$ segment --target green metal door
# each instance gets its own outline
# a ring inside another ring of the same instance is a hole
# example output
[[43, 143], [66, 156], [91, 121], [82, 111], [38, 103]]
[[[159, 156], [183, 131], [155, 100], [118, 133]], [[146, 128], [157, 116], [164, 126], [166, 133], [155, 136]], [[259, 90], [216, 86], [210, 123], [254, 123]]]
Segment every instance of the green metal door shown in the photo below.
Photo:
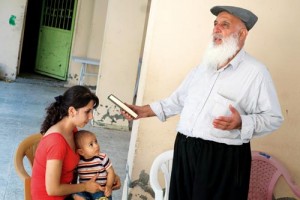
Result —
[[74, 25], [76, 10], [77, 0], [43, 0], [43, 6], [41, 23], [38, 44], [38, 48], [36, 61], [35, 72], [62, 80], [66, 80], [70, 56], [70, 52], [71, 48]]

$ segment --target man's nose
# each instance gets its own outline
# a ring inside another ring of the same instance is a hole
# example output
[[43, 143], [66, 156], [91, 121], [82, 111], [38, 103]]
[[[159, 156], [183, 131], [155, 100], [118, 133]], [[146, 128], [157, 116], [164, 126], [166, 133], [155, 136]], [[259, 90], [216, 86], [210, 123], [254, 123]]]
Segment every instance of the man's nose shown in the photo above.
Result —
[[216, 24], [215, 26], [214, 24], [213, 33], [220, 33], [221, 32], [220, 25]]

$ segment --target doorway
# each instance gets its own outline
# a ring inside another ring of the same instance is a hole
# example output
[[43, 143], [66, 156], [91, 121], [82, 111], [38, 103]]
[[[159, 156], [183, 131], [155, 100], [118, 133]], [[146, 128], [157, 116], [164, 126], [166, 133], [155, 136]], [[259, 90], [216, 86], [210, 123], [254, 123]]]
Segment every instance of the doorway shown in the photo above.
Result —
[[70, 53], [71, 49], [77, 2], [77, 0], [42, 0], [44, 1], [36, 0], [28, 0], [27, 7], [23, 42], [20, 65], [20, 73], [36, 73], [62, 80], [66, 80], [69, 66]]
[[25, 24], [23, 39], [23, 43], [22, 47], [20, 64], [19, 73], [23, 74], [26, 73], [34, 73], [35, 63], [36, 56], [37, 50], [38, 39], [40, 22], [42, 6], [42, 1], [38, 0], [28, 0], [27, 5], [26, 17]]

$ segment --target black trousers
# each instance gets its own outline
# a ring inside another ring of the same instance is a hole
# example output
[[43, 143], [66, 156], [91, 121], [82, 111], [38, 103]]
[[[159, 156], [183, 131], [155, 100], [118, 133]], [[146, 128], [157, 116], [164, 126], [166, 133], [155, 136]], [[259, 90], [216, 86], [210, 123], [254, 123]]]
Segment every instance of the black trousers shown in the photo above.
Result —
[[175, 141], [174, 150], [173, 164], [171, 177], [169, 199], [173, 200], [247, 200], [249, 185], [251, 166], [251, 150], [250, 143], [239, 145], [228, 145], [205, 140], [198, 138], [185, 137], [185, 135], [178, 133]]

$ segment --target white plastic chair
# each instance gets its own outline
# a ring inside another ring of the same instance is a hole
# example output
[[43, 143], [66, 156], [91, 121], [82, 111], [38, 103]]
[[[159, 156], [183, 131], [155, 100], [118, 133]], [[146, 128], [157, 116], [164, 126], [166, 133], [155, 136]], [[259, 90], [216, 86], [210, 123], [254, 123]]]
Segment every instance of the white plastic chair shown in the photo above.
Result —
[[[153, 162], [153, 163], [150, 170], [150, 184], [155, 194], [155, 200], [168, 200], [169, 193], [170, 181], [172, 166], [173, 154], [173, 150], [169, 150], [164, 152], [157, 156]], [[161, 170], [164, 176], [165, 190], [165, 194], [163, 194], [163, 189], [159, 182], [158, 178], [159, 170]]]

